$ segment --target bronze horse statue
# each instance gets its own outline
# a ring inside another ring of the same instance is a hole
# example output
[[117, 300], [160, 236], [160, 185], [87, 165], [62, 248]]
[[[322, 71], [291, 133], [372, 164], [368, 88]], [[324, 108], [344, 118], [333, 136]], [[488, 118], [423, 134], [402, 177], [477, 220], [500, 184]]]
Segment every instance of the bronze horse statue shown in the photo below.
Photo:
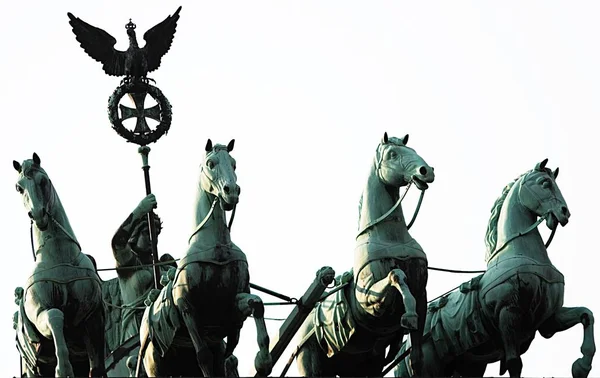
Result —
[[[35, 262], [34, 268], [23, 289], [16, 292], [19, 309], [15, 321], [17, 332], [17, 344], [29, 376], [53, 376], [64, 377], [78, 375], [105, 376], [104, 359], [105, 339], [104, 335], [105, 315], [100, 280], [90, 259], [82, 252], [54, 186], [43, 168], [38, 155], [34, 153], [32, 158], [21, 162], [13, 161], [13, 165], [19, 174], [16, 189], [23, 197], [24, 204], [32, 223], [32, 244]], [[79, 360], [77, 373], [74, 369], [75, 360]], [[83, 364], [79, 362], [87, 355], [87, 361]]]
[[[564, 277], [551, 262], [547, 252], [547, 247], [552, 238], [545, 244], [537, 228], [544, 219], [553, 236], [558, 224], [565, 226], [569, 220], [570, 212], [556, 182], [558, 168], [553, 172], [546, 167], [546, 159], [507, 185], [494, 205], [486, 234], [487, 254], [487, 269], [485, 273], [461, 285], [459, 290], [442, 297], [431, 304], [427, 315], [423, 347], [424, 369], [418, 374], [402, 359], [395, 370], [395, 375], [400, 377], [419, 376], [483, 376], [489, 363], [500, 361], [500, 376], [508, 370], [511, 377], [520, 377], [522, 369], [521, 355], [527, 351], [537, 332], [547, 339], [580, 323], [584, 329], [584, 337], [581, 349], [583, 356], [575, 361], [572, 366], [573, 377], [588, 377], [595, 350], [592, 312], [584, 307], [563, 307], [564, 291]], [[411, 345], [409, 340], [403, 346], [400, 353], [404, 353]]]
[[[231, 241], [229, 228], [226, 222], [226, 211], [234, 210], [238, 202], [240, 191], [235, 173], [236, 161], [230, 154], [234, 146], [234, 139], [227, 145], [213, 144], [209, 138], [205, 148], [206, 154], [201, 167], [196, 201], [195, 226], [186, 255], [180, 261], [177, 269], [172, 269], [169, 275], [170, 280], [158, 295], [154, 302], [144, 313], [140, 329], [141, 341], [139, 364], [142, 360], [148, 376], [224, 376], [231, 373], [231, 368], [237, 366], [237, 360], [232, 354], [239, 341], [240, 332], [246, 317], [253, 316], [256, 323], [259, 349], [255, 361], [255, 367], [259, 375], [267, 376], [272, 371], [272, 361], [269, 351], [269, 340], [264, 319], [264, 306], [259, 296], [250, 294], [248, 263], [245, 254]], [[180, 361], [188, 360], [197, 361], [196, 369], [183, 371]]]
[[[423, 191], [434, 181], [434, 170], [411, 148], [407, 147], [408, 135], [402, 138], [389, 137], [386, 132], [377, 149], [359, 205], [359, 231], [357, 236], [353, 271], [342, 276], [344, 288], [317, 306], [299, 331], [298, 366], [300, 374], [304, 376], [381, 376], [385, 363], [390, 363], [402, 343], [403, 336], [408, 330], [416, 346], [411, 355], [412, 364], [418, 371], [421, 359], [419, 344], [423, 331], [427, 306], [426, 288], [427, 280], [427, 257], [418, 243], [410, 236], [401, 207], [400, 188], [412, 184]], [[385, 357], [386, 347], [391, 347], [391, 352]]]

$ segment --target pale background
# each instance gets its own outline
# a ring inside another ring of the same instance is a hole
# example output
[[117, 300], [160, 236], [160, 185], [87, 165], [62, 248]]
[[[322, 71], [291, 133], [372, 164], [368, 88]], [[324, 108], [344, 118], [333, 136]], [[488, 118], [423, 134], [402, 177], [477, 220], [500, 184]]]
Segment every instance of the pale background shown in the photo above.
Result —
[[[231, 237], [248, 255], [252, 282], [294, 297], [303, 293], [321, 266], [331, 265], [339, 274], [352, 266], [358, 202], [377, 145], [384, 131], [398, 138], [409, 132], [411, 145], [437, 171], [412, 233], [427, 252], [430, 266], [469, 270], [484, 268], [484, 235], [491, 207], [506, 184], [544, 158], [549, 158], [549, 166], [562, 168], [558, 182], [573, 214], [568, 227], [559, 229], [548, 254], [566, 278], [565, 306], [585, 306], [600, 314], [600, 300], [597, 293], [598, 249], [597, 125], [600, 120], [600, 3], [590, 1], [462, 2], [251, 1], [200, 2], [172, 1], [82, 2], [4, 2], [0, 38], [3, 54], [0, 60], [2, 118], [0, 202], [4, 265], [0, 294], [0, 337], [3, 353], [0, 376], [19, 374], [12, 324], [14, 287], [23, 285], [33, 264], [29, 241], [29, 220], [14, 186], [17, 177], [11, 160], [22, 161], [37, 152], [55, 185], [84, 251], [96, 257], [99, 267], [113, 267], [110, 240], [114, 232], [145, 194], [140, 159], [135, 145], [128, 144], [110, 128], [106, 108], [108, 98], [120, 81], [103, 73], [101, 65], [85, 55], [68, 25], [67, 11], [113, 34], [122, 50], [128, 45], [124, 27], [130, 16], [137, 25], [138, 39], [143, 46], [143, 33], [183, 5], [175, 39], [159, 70], [151, 75], [174, 106], [171, 132], [153, 145], [150, 157], [152, 185], [165, 226], [159, 241], [159, 252], [181, 257], [192, 229], [193, 199], [198, 170], [207, 137], [222, 144], [237, 139], [233, 154], [238, 162], [238, 181], [243, 189]], [[570, 376], [572, 362], [580, 356], [581, 325], [547, 340], [538, 336], [523, 359], [523, 376]], [[248, 319], [237, 350], [242, 375], [249, 374], [257, 348], [253, 320]], [[428, 292], [431, 299], [473, 276], [430, 272]], [[406, 199], [405, 212], [410, 217], [419, 194], [412, 190]], [[267, 308], [268, 317], [286, 317], [291, 307]], [[292, 344], [272, 372], [278, 375], [292, 350]], [[498, 375], [499, 364], [489, 365], [486, 375]], [[268, 321], [269, 332], [274, 335], [281, 322]], [[288, 375], [297, 375], [295, 362]], [[600, 376], [597, 366], [589, 375]]]

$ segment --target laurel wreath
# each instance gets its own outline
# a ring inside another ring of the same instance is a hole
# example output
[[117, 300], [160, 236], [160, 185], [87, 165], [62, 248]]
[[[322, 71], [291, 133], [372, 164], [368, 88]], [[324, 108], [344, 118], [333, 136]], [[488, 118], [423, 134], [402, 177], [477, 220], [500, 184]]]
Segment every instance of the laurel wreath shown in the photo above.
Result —
[[[109, 98], [108, 105], [108, 116], [113, 128], [117, 133], [128, 141], [143, 146], [157, 141], [161, 136], [166, 134], [170, 127], [172, 119], [172, 112], [171, 105], [168, 100], [158, 88], [149, 84], [142, 84], [133, 82], [123, 84], [116, 88]], [[124, 95], [130, 93], [140, 93], [140, 92], [149, 94], [159, 104], [160, 112], [160, 122], [156, 129], [150, 133], [142, 134], [135, 133], [124, 127], [121, 119], [119, 118], [118, 107], [119, 102]]]

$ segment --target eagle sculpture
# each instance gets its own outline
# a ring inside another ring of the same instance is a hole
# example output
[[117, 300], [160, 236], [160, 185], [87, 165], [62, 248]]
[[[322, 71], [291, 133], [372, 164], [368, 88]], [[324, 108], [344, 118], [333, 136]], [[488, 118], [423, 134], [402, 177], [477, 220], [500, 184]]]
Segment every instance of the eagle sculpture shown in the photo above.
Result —
[[88, 55], [101, 63], [106, 74], [113, 76], [125, 76], [124, 81], [137, 81], [148, 82], [147, 73], [159, 68], [162, 58], [169, 50], [173, 40], [181, 6], [174, 13], [150, 29], [144, 34], [145, 46], [141, 49], [138, 44], [135, 31], [136, 25], [130, 20], [125, 26], [129, 41], [129, 48], [125, 51], [120, 51], [114, 48], [117, 41], [107, 32], [91, 25], [69, 13], [70, 24], [78, 42]]

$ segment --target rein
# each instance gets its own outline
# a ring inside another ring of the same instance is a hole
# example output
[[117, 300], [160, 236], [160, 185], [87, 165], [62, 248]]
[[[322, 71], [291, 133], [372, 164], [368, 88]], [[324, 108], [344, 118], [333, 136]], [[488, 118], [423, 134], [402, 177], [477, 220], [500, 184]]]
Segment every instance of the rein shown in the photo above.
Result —
[[[82, 252], [82, 249], [80, 245], [75, 238], [71, 235], [69, 233], [51, 214], [46, 211], [47, 214], [50, 220], [67, 236], [69, 240], [75, 244], [76, 244], [79, 249], [80, 252]], [[30, 238], [32, 251], [34, 262], [36, 261], [36, 256], [33, 237], [33, 220], [31, 220], [30, 223]]]
[[[538, 227], [541, 223], [547, 219], [550, 214], [549, 212], [543, 216], [541, 216], [538, 220], [525, 230], [518, 233], [514, 235], [509, 238], [499, 247], [495, 249], [495, 250], [488, 260], [489, 261], [495, 256], [504, 248], [505, 248], [508, 243], [516, 239], [529, 233]], [[545, 244], [546, 250], [550, 245], [553, 239], [557, 229], [558, 225], [551, 232], [551, 234]]]
[[[411, 181], [408, 185], [404, 193], [392, 207], [388, 211], [378, 218], [365, 226], [357, 233], [357, 238], [370, 228], [374, 226], [384, 220], [394, 212], [398, 208], [408, 192], [413, 182]], [[414, 213], [412, 218], [407, 227], [408, 231], [411, 228], [415, 221], [420, 209], [422, 202], [424, 196], [425, 190], [421, 190], [421, 193], [417, 207]]]
[[205, 217], [196, 228], [188, 240], [188, 245], [191, 241], [192, 237], [196, 235], [198, 233], [208, 220], [212, 214], [214, 210], [216, 204], [218, 200], [218, 196], [217, 198], [216, 196], [212, 203], [211, 207], [209, 211]]

